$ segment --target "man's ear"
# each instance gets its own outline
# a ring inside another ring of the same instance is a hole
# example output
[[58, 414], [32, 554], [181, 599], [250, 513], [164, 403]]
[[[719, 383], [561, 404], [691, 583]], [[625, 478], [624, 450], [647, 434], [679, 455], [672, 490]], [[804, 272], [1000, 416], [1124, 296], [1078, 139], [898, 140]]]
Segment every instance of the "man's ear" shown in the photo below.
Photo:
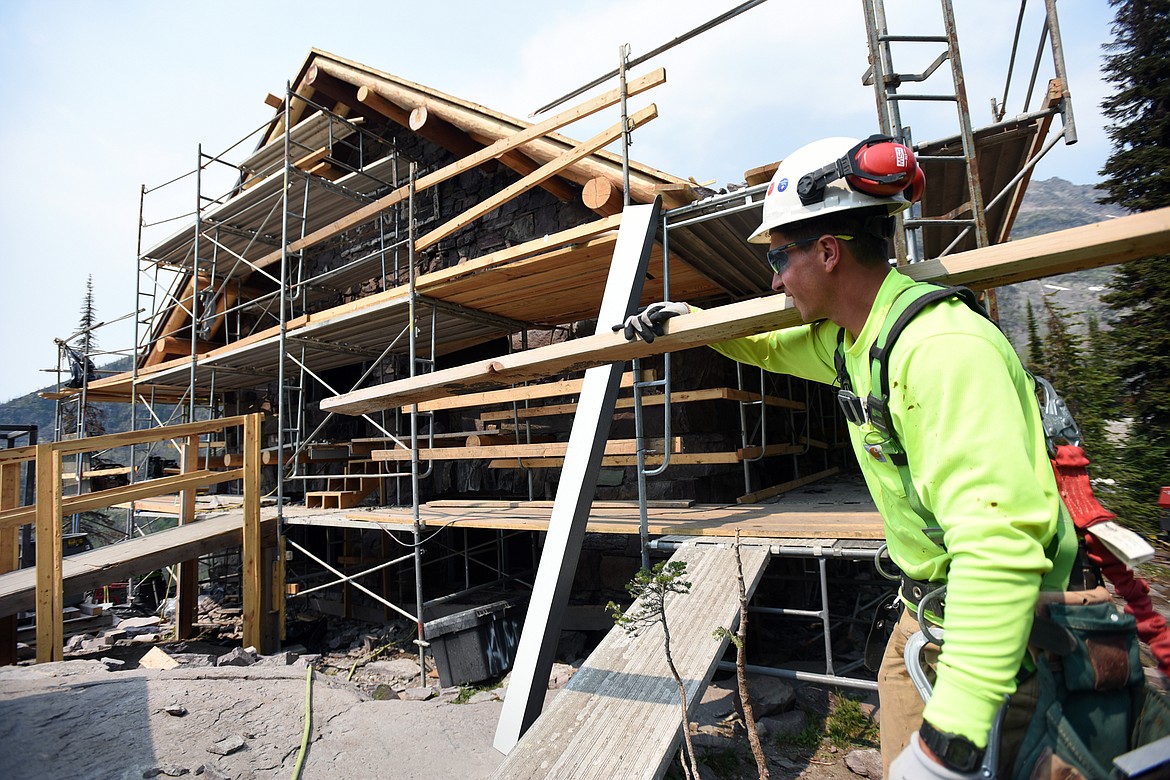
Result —
[[819, 240], [817, 246], [823, 253], [822, 263], [827, 272], [833, 272], [841, 261], [841, 248], [839, 239], [831, 235], [823, 235]]

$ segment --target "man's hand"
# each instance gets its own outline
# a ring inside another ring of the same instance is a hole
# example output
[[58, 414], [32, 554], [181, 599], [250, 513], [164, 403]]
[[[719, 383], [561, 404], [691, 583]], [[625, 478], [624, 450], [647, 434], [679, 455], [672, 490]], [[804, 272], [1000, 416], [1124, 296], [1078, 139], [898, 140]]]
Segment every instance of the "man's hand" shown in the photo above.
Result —
[[926, 750], [922, 743], [916, 730], [910, 738], [910, 744], [901, 752], [890, 766], [890, 780], [973, 780], [980, 777], [980, 772], [968, 773], [957, 772], [945, 766], [927, 754]]
[[651, 304], [631, 315], [621, 324], [613, 326], [614, 331], [623, 329], [626, 340], [634, 340], [639, 336], [647, 343], [652, 343], [655, 337], [663, 335], [662, 323], [672, 317], [690, 313], [687, 303], [664, 301]]

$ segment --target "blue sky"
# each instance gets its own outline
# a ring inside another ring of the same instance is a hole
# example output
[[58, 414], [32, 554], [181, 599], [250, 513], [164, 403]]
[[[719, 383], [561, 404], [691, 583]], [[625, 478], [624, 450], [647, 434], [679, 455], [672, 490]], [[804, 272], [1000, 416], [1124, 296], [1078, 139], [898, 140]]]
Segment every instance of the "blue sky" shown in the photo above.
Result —
[[[619, 43], [630, 43], [634, 58], [736, 5], [732, 0], [590, 0], [574, 3], [442, 0], [426, 4], [359, 0], [332, 7], [316, 2], [76, 2], [5, 0], [0, 5], [0, 55], [9, 106], [0, 121], [5, 164], [0, 184], [0, 334], [0, 401], [23, 394], [54, 380], [38, 370], [56, 365], [54, 339], [74, 333], [88, 273], [93, 275], [99, 321], [114, 319], [133, 311], [140, 186], [154, 187], [196, 167], [198, 145], [218, 153], [246, 136], [272, 116], [263, 99], [268, 92], [280, 94], [313, 46], [518, 117], [616, 66]], [[721, 186], [811, 140], [828, 135], [867, 135], [876, 125], [873, 91], [860, 83], [867, 64], [863, 21], [857, 0], [822, 0], [816, 4], [771, 0], [635, 70], [665, 65], [669, 82], [633, 103], [657, 102], [660, 117], [636, 133], [631, 156], [670, 173]], [[1066, 0], [1058, 7], [1080, 142], [1053, 150], [1036, 175], [1092, 184], [1109, 153], [1098, 106], [1108, 87], [1100, 80], [1101, 44], [1110, 39], [1112, 12], [1105, 0]], [[990, 123], [990, 98], [1001, 98], [1019, 0], [954, 0], [973, 120], [977, 126]], [[892, 33], [937, 34], [942, 28], [936, 2], [886, 0]], [[918, 141], [954, 134], [954, 110], [948, 106], [918, 104], [903, 113]], [[148, 220], [192, 210], [195, 188], [189, 179], [165, 189], [146, 206]], [[1030, 0], [1019, 58], [1029, 64], [1035, 55], [1043, 2]], [[898, 66], [920, 72], [938, 51], [925, 44], [905, 44], [894, 52]], [[129, 349], [134, 337], [127, 319], [96, 332], [102, 349]], [[607, 113], [564, 132], [582, 139], [617, 120]], [[1009, 115], [1021, 112], [1027, 72], [1016, 76], [1007, 102]], [[255, 140], [237, 148], [236, 160], [252, 148]], [[936, 79], [929, 91], [942, 92], [948, 85]]]

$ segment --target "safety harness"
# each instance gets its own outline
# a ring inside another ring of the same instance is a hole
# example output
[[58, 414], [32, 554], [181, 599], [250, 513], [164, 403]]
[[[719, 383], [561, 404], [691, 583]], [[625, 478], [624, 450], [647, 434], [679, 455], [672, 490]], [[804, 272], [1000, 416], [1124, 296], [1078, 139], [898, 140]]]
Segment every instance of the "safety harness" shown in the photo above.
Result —
[[949, 287], [923, 283], [905, 289], [894, 301], [876, 340], [870, 350], [871, 370], [871, 391], [864, 403], [853, 391], [846, 367], [844, 342], [845, 328], [839, 329], [834, 359], [837, 378], [839, 403], [848, 421], [859, 426], [868, 420], [882, 436], [882, 452], [897, 469], [910, 507], [927, 524], [924, 533], [935, 543], [941, 543], [941, 528], [932, 512], [924, 506], [913, 484], [905, 450], [899, 439], [889, 412], [889, 379], [888, 358], [898, 338], [906, 326], [926, 307], [951, 297], [956, 297], [982, 316], [988, 317], [974, 292], [964, 287]]

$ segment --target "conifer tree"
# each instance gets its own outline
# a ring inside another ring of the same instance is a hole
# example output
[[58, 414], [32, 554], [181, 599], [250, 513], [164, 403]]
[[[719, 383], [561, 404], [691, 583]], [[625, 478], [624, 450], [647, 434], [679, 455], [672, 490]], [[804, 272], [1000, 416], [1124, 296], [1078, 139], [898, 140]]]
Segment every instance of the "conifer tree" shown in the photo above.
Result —
[[1039, 331], [1039, 326], [1030, 297], [1027, 301], [1026, 317], [1028, 338], [1027, 352], [1028, 356], [1028, 368], [1032, 373], [1044, 375], [1047, 373], [1046, 358], [1043, 345]]
[[[1129, 521], [1156, 528], [1158, 510], [1155, 506], [1160, 486], [1170, 483], [1170, 258], [1162, 257], [1123, 264], [1103, 300], [1115, 311], [1116, 365], [1128, 400], [1127, 410], [1132, 422], [1120, 449], [1119, 490], [1110, 508]], [[1100, 200], [1140, 212], [1170, 205], [1170, 32], [1170, 3], [1165, 0], [1109, 0], [1117, 10], [1112, 28], [1114, 40], [1106, 45], [1103, 72], [1116, 91], [1101, 104], [1110, 125], [1106, 128], [1114, 149], [1101, 172], [1106, 178], [1099, 187], [1106, 193]]]

